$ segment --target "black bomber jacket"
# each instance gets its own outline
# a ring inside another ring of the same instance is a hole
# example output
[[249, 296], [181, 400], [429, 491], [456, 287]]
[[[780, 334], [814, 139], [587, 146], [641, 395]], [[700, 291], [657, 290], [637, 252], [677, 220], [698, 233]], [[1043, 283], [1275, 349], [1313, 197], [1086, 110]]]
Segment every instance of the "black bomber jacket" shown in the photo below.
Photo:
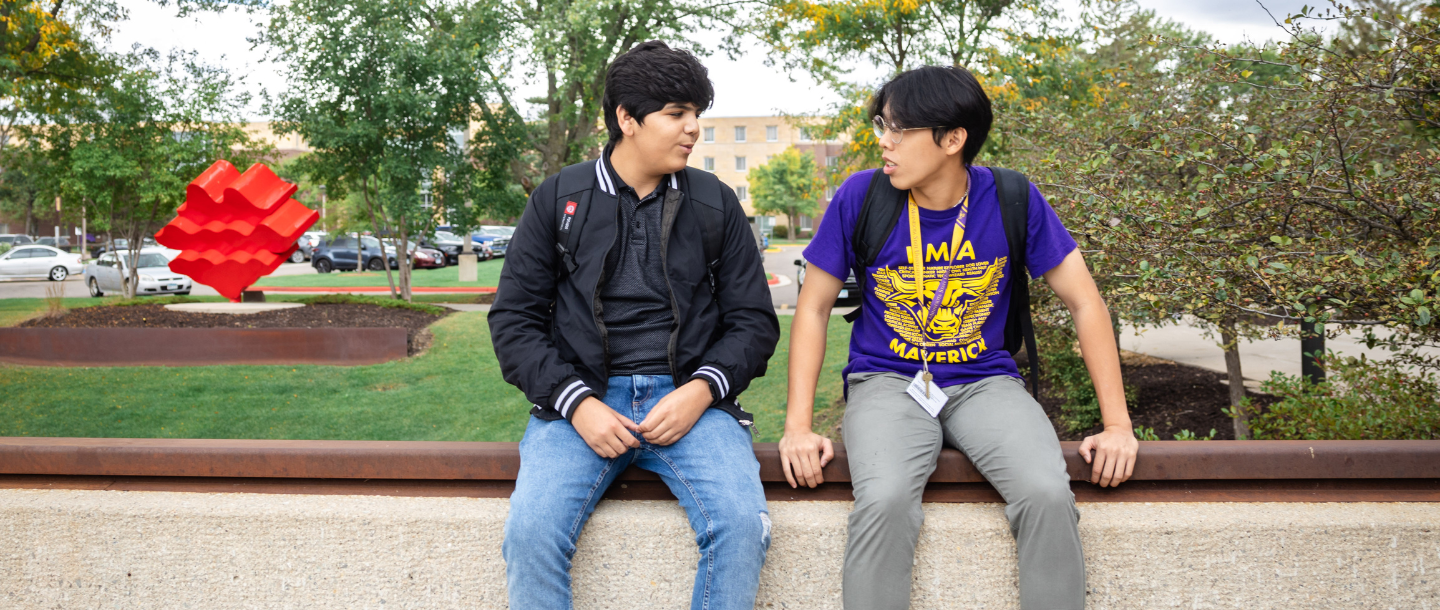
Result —
[[[599, 315], [600, 281], [609, 275], [604, 265], [618, 233], [619, 199], [603, 158], [569, 167], [546, 180], [533, 191], [509, 245], [494, 302], [488, 315], [494, 349], [505, 380], [519, 388], [534, 405], [531, 414], [544, 419], [571, 418], [577, 405], [588, 396], [604, 397], [609, 379], [606, 329]], [[714, 404], [748, 427], [754, 418], [742, 410], [735, 398], [763, 373], [779, 339], [779, 327], [759, 251], [742, 207], [732, 189], [720, 183], [718, 201], [703, 202], [687, 194], [693, 180], [717, 180], [711, 175], [689, 167], [666, 178], [671, 183], [662, 210], [662, 259], [667, 280], [675, 323], [667, 346], [671, 373], [676, 387], [692, 379], [704, 379], [711, 387]], [[568, 262], [562, 254], [563, 236], [559, 229], [568, 204], [577, 200], [590, 208], [573, 227], [579, 239]], [[710, 226], [722, 228], [721, 254], [713, 270], [713, 289], [703, 246], [702, 214], [713, 214]]]

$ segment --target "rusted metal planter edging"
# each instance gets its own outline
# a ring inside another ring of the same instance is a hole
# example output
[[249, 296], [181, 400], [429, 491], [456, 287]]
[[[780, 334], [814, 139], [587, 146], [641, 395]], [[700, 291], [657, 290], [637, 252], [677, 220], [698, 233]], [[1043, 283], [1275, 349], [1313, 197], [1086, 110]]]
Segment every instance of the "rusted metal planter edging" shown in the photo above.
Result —
[[372, 364], [405, 358], [407, 354], [407, 330], [403, 328], [0, 328], [0, 362], [38, 366], [180, 366], [244, 364], [255, 365], [279, 364], [355, 365]]
[[[394, 441], [333, 441], [205, 439], [139, 439], [0, 437], [0, 474], [68, 476], [143, 477], [202, 477], [421, 480], [513, 480], [520, 469], [517, 443]], [[1440, 479], [1440, 441], [1142, 441], [1132, 481], [1148, 481], [1359, 479]], [[930, 483], [984, 483], [984, 479], [961, 453], [946, 448]], [[755, 444], [763, 482], [783, 482], [776, 444]], [[1091, 467], [1078, 455], [1078, 442], [1061, 442], [1072, 481], [1090, 480]], [[828, 482], [849, 482], [849, 469], [843, 445], [836, 443], [836, 457], [823, 471]], [[654, 481], [655, 475], [633, 469], [621, 476], [625, 481]]]

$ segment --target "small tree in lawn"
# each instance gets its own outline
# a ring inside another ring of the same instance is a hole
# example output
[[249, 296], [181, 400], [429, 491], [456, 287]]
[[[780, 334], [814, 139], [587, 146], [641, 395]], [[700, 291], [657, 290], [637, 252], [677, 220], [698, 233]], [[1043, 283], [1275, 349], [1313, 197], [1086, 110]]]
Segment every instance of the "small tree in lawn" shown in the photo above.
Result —
[[802, 215], [813, 215], [818, 209], [819, 202], [823, 194], [825, 184], [813, 155], [791, 147], [749, 172], [749, 181], [755, 212], [783, 214], [787, 217], [790, 237], [798, 237], [798, 218]]
[[[271, 45], [276, 57], [289, 65], [286, 73], [291, 86], [270, 105], [279, 119], [277, 133], [299, 133], [315, 148], [305, 167], [314, 179], [328, 184], [344, 184], [358, 192], [376, 236], [382, 238], [382, 266], [389, 253], [386, 238], [396, 236], [398, 281], [384, 264], [393, 297], [411, 299], [409, 238], [433, 231], [437, 217], [470, 218], [468, 203], [476, 164], [466, 147], [470, 119], [492, 101], [483, 96], [494, 86], [489, 77], [489, 54], [502, 47], [507, 31], [496, 4], [359, 2], [344, 0], [297, 0], [277, 7], [261, 41]], [[421, 191], [430, 190], [433, 202], [426, 205]]]

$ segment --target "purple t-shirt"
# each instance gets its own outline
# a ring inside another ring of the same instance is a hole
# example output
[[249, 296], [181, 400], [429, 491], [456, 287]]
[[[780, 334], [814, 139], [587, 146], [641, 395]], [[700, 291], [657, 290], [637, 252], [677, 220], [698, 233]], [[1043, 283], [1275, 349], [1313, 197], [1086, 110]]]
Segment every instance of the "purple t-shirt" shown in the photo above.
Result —
[[[942, 387], [974, 382], [994, 375], [1020, 376], [1013, 359], [1003, 348], [1012, 273], [993, 174], [987, 167], [970, 167], [971, 199], [963, 242], [954, 258], [947, 287], [933, 320], [922, 330], [922, 303], [928, 308], [952, 255], [948, 252], [960, 206], [942, 212], [919, 208], [925, 267], [924, 299], [917, 299], [910, 249], [909, 211], [903, 210], [873, 266], [856, 272], [862, 295], [862, 314], [853, 327], [848, 364], [843, 375], [858, 372], [894, 372], [912, 378], [920, 369], [920, 341], [926, 344], [934, 381]], [[844, 279], [857, 264], [851, 241], [874, 169], [851, 174], [837, 192], [813, 240], [803, 252], [809, 264]], [[1032, 184], [1029, 198], [1027, 250], [1027, 267], [1032, 277], [1039, 277], [1060, 263], [1077, 245], [1046, 200]]]

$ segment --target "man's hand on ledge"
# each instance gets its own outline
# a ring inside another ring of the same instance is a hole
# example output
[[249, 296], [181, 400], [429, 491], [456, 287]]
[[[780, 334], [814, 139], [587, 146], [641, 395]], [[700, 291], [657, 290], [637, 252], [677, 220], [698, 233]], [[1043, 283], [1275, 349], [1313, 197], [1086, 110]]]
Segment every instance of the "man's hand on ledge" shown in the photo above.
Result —
[[709, 384], [701, 379], [693, 379], [662, 398], [639, 425], [638, 430], [648, 442], [658, 445], [670, 445], [681, 439], [687, 433], [710, 406], [713, 400]]
[[577, 407], [571, 421], [573, 426], [592, 450], [600, 457], [608, 459], [618, 457], [632, 448], [639, 447], [640, 441], [630, 432], [640, 432], [639, 427], [628, 418], [621, 415], [597, 398], [591, 396], [586, 398]]
[[1092, 465], [1092, 475], [1090, 482], [1102, 487], [1109, 486], [1114, 487], [1131, 478], [1138, 449], [1138, 443], [1132, 430], [1119, 426], [1112, 425], [1105, 428], [1101, 433], [1084, 438], [1079, 450], [1083, 458]]
[[786, 431], [778, 445], [783, 472], [792, 488], [797, 488], [797, 480], [812, 488], [824, 482], [822, 468], [829, 463], [834, 456], [833, 444], [831, 440], [807, 429], [796, 431]]

